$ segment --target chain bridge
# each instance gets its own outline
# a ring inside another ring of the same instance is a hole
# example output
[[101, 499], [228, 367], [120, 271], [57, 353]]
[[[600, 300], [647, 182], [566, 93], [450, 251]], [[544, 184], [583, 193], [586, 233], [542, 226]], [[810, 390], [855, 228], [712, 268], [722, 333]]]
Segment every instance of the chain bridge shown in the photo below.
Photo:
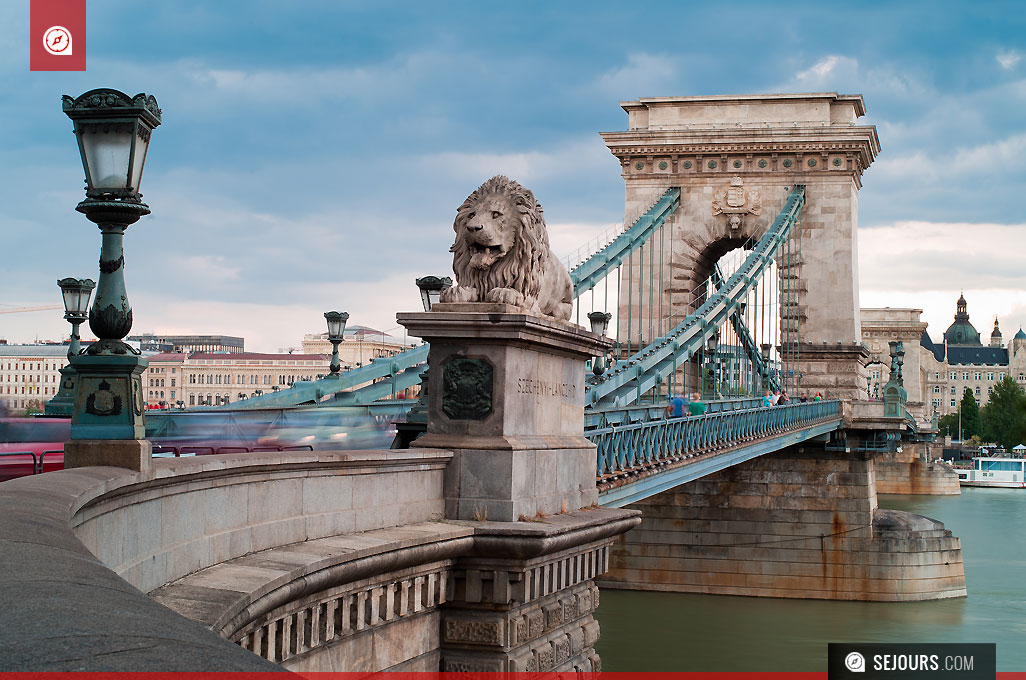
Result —
[[[484, 671], [598, 670], [596, 609], [602, 587], [785, 597], [902, 601], [965, 595], [959, 542], [935, 520], [877, 509], [874, 465], [884, 457], [929, 446], [905, 410], [898, 353], [883, 402], [868, 399], [858, 310], [857, 197], [866, 170], [880, 151], [875, 127], [857, 124], [865, 112], [861, 95], [820, 94], [655, 98], [623, 103], [628, 130], [602, 134], [625, 180], [625, 221], [567, 259], [574, 299], [570, 323], [534, 317], [497, 303], [442, 303], [423, 313], [400, 313], [399, 322], [428, 343], [347, 372], [220, 407], [147, 414], [147, 438], [164, 443], [150, 472], [86, 467], [64, 471], [60, 488], [47, 487], [45, 475], [20, 481], [0, 495], [14, 532], [28, 531], [16, 508], [26, 493], [42, 494], [59, 536], [50, 548], [75, 552], [84, 582], [116, 590], [116, 606], [157, 617], [161, 649], [173, 657], [207, 644], [210, 663], [159, 663], [160, 669], [264, 669], [272, 663], [296, 670], [431, 670]], [[250, 434], [264, 425], [303, 424], [312, 411], [328, 419], [359, 415], [401, 424], [394, 448], [383, 451], [269, 450]], [[203, 457], [169, 443], [196, 423], [214, 419], [240, 446]], [[123, 669], [139, 669], [143, 653], [111, 645], [93, 620], [71, 621], [96, 657], [124, 659]], [[423, 382], [420, 400], [395, 400], [396, 393]], [[52, 604], [41, 583], [31, 583], [32, 596]], [[780, 391], [788, 401], [766, 406], [764, 394]]]

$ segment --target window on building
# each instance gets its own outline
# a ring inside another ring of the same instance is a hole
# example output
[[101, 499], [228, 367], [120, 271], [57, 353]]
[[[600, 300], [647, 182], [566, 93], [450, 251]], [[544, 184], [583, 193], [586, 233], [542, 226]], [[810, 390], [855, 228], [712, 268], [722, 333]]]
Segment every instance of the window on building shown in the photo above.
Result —
[[956, 380], [957, 378], [957, 373], [953, 371], [952, 370], [949, 374], [949, 379], [952, 380]]
[[974, 373], [974, 380], [979, 381], [982, 379], [982, 372], [978, 371], [977, 371], [975, 372]]
[[174, 378], [172, 378], [171, 381], [171, 387], [175, 387], [175, 383], [176, 379]]
[[993, 386], [988, 386], [988, 395], [991, 395], [993, 392]]
[[981, 391], [979, 386], [976, 386], [975, 389], [975, 395], [979, 396]]
[[969, 379], [969, 373], [970, 372], [966, 371], [962, 373], [962, 378], [964, 381], [968, 381]]
[[951, 399], [950, 402], [950, 406], [954, 407], [956, 405], [956, 401], [955, 399]]
[[189, 396], [189, 405], [191, 406], [195, 405], [195, 395], [191, 394]]
[[956, 388], [955, 386], [951, 386], [950, 390], [952, 395], [956, 394]]
[[880, 371], [878, 370], [873, 370], [872, 375], [873, 379], [876, 380], [880, 378]]
[[987, 380], [989, 381], [993, 381], [994, 379], [994, 373], [992, 372], [988, 372], [987, 375]]
[[941, 391], [941, 389], [939, 385], [935, 385], [933, 389], [933, 391], [935, 394], [939, 394]]

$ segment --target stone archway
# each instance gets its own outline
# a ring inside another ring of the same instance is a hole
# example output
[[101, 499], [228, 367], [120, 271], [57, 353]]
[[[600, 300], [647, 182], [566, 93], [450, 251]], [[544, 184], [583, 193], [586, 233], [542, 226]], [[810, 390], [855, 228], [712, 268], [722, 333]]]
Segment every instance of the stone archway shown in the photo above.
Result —
[[[857, 196], [862, 174], [880, 150], [875, 127], [855, 125], [865, 111], [861, 96], [822, 93], [641, 99], [621, 104], [628, 115], [628, 131], [601, 134], [613, 154], [620, 160], [626, 187], [626, 215], [641, 214], [670, 186], [682, 187], [681, 207], [673, 217], [671, 245], [648, 257], [668, 264], [673, 273], [669, 284], [655, 292], [673, 315], [686, 314], [694, 287], [708, 276], [721, 245], [760, 235], [781, 210], [791, 189], [797, 184], [806, 185], [806, 202], [796, 236], [802, 249], [781, 265], [781, 277], [791, 278], [799, 293], [791, 305], [781, 305], [781, 326], [796, 326], [804, 388], [847, 400], [859, 398], [859, 366], [868, 356], [861, 343], [858, 295], [857, 237]], [[654, 321], [653, 309], [626, 311], [622, 283], [620, 319], [636, 313], [645, 328]], [[644, 262], [627, 277], [628, 284], [645, 291]]]

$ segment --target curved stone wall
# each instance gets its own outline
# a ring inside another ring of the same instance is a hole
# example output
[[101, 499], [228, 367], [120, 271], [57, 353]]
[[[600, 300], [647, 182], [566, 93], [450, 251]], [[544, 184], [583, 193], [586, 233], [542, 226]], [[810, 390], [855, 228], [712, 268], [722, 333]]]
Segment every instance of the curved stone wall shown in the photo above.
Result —
[[157, 603], [144, 593], [217, 564], [276, 546], [442, 518], [442, 473], [451, 454], [440, 450], [243, 454], [156, 461], [151, 472], [140, 473], [114, 468], [81, 468], [10, 481], [0, 486], [0, 564], [6, 577], [0, 583], [0, 670], [60, 670], [273, 671], [281, 668], [216, 635], [212, 630]]

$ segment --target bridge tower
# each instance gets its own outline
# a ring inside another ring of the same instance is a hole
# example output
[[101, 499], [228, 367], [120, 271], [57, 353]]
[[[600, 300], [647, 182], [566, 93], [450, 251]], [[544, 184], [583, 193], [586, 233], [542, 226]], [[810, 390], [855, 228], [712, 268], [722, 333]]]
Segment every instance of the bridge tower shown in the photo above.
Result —
[[[856, 124], [866, 111], [861, 95], [797, 94], [644, 98], [620, 104], [628, 115], [628, 130], [601, 134], [611, 152], [620, 160], [626, 187], [626, 216], [643, 213], [670, 186], [681, 186], [680, 208], [673, 222], [671, 236], [653, 256], [638, 258], [622, 272], [618, 320], [621, 328], [647, 329], [666, 325], [666, 315], [678, 320], [695, 309], [695, 291], [710, 277], [720, 256], [760, 237], [783, 206], [789, 191], [796, 185], [806, 185], [806, 201], [795, 239], [799, 247], [777, 258], [780, 286], [794, 292], [779, 297], [779, 333], [775, 342], [779, 356], [791, 355], [801, 377], [800, 390], [812, 396], [816, 391], [847, 401], [859, 399], [859, 368], [869, 357], [861, 343], [858, 291], [857, 242], [858, 195], [863, 171], [872, 163], [880, 148], [875, 126]], [[651, 267], [668, 267], [672, 274], [667, 285], [651, 274]], [[639, 347], [651, 338], [640, 337]]]

